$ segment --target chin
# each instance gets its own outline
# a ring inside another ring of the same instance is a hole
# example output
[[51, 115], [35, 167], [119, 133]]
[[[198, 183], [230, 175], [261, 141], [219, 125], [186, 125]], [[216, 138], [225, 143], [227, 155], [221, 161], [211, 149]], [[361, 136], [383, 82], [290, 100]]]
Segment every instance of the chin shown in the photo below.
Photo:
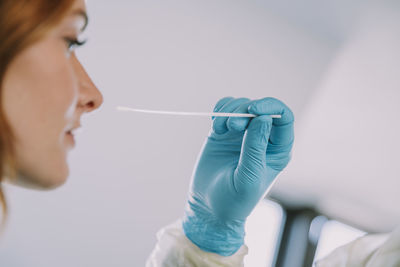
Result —
[[44, 181], [42, 181], [37, 185], [38, 187], [38, 189], [45, 190], [50, 190], [55, 189], [61, 186], [67, 181], [67, 177], [63, 178], [60, 178], [44, 179]]
[[44, 175], [40, 175], [28, 174], [25, 172], [18, 172], [18, 176], [16, 180], [11, 182], [13, 183], [19, 186], [20, 186], [33, 189], [42, 190], [51, 190], [59, 187], [64, 184], [67, 180], [69, 174], [68, 170], [66, 173], [58, 173], [55, 175], [48, 175], [50, 174]]

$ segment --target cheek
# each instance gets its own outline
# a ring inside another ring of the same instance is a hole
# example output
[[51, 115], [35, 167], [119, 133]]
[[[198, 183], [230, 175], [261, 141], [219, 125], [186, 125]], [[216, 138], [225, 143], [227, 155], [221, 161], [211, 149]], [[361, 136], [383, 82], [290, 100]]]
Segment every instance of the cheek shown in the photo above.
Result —
[[78, 84], [71, 64], [65, 53], [65, 49], [54, 41], [48, 40], [36, 44], [25, 50], [12, 62], [7, 71], [4, 83], [3, 94], [3, 104], [6, 115], [16, 136], [17, 161], [25, 173], [29, 173], [36, 179], [47, 180], [41, 182], [51, 182], [51, 180], [58, 180], [65, 176], [67, 171], [66, 160], [66, 148], [64, 142], [65, 135], [64, 131], [67, 124], [73, 117], [78, 97]]

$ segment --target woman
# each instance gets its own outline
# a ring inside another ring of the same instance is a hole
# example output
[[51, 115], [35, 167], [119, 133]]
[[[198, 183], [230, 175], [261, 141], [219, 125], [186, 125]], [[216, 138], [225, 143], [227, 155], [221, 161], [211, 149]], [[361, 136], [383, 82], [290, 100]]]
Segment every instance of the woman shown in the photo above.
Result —
[[[74, 54], [74, 47], [84, 44], [78, 40], [79, 34], [84, 30], [88, 22], [84, 0], [39, 0], [35, 1], [17, 0], [2, 0], [0, 4], [0, 77], [1, 100], [0, 119], [0, 158], [3, 163], [0, 168], [2, 180], [22, 186], [39, 189], [50, 189], [62, 185], [68, 176], [67, 153], [74, 145], [73, 131], [80, 126], [80, 117], [98, 108], [104, 99]], [[257, 203], [264, 195], [276, 177], [288, 164], [294, 139], [293, 130], [294, 117], [289, 108], [277, 99], [269, 98], [253, 101], [245, 98], [235, 99], [228, 97], [220, 100], [213, 111], [220, 112], [254, 113], [257, 118], [213, 118], [213, 127], [202, 150], [192, 178], [187, 205], [182, 220], [161, 230], [158, 235], [158, 243], [148, 260], [147, 266], [242, 266], [248, 248], [243, 244], [245, 220]], [[393, 257], [387, 256], [398, 243], [384, 236], [370, 237], [374, 246], [366, 246], [363, 242], [357, 241], [339, 250], [318, 266], [362, 266], [371, 259], [375, 261], [375, 266], [399, 266]], [[5, 215], [6, 207], [4, 196], [0, 190], [0, 198]], [[282, 114], [281, 119], [272, 119], [268, 114]], [[353, 264], [348, 261], [351, 250]]]
[[[74, 145], [73, 131], [80, 126], [80, 117], [98, 108], [104, 99], [74, 54], [74, 47], [84, 44], [77, 39], [79, 35], [85, 28], [88, 21], [84, 0], [1, 0], [0, 5], [0, 78], [1, 101], [0, 116], [0, 181], [37, 189], [50, 189], [62, 185], [68, 176], [67, 153]], [[276, 177], [288, 164], [294, 139], [293, 128], [294, 118], [290, 109], [277, 99], [268, 98], [252, 101], [245, 98], [234, 99], [229, 97], [220, 100], [213, 111], [224, 112], [252, 113], [259, 116], [253, 118], [213, 117], [213, 127], [202, 150], [194, 171], [183, 219], [163, 229], [158, 233], [158, 242], [147, 263], [147, 267], [166, 266], [243, 266], [243, 259], [248, 250], [244, 242], [244, 227], [246, 219], [257, 203], [265, 194]], [[387, 235], [367, 236], [338, 249], [330, 256], [320, 262], [317, 266], [400, 266], [400, 229], [389, 238]], [[6, 202], [0, 190], [0, 199], [6, 215]], [[281, 119], [273, 119], [267, 114], [280, 114]]]
[[[1, 89], [0, 136], [1, 158], [4, 163], [0, 169], [4, 182], [37, 189], [50, 189], [62, 185], [68, 176], [67, 153], [74, 145], [73, 131], [80, 126], [80, 117], [100, 107], [103, 100], [101, 94], [89, 77], [74, 53], [74, 47], [84, 44], [77, 39], [88, 23], [84, 0], [49, 0], [31, 1], [2, 0], [0, 4], [0, 75]], [[220, 117], [214, 118], [213, 128], [203, 149], [194, 173], [184, 218], [160, 232], [157, 246], [148, 261], [147, 266], [241, 266], [247, 249], [243, 243], [245, 220], [257, 203], [265, 194], [269, 186], [277, 175], [288, 164], [293, 141], [293, 114], [281, 101], [271, 98], [252, 101], [245, 98], [236, 99], [228, 97], [220, 100], [215, 107], [215, 112], [250, 112], [259, 116], [253, 119]], [[263, 114], [281, 114], [282, 118], [273, 120], [270, 116]], [[1, 193], [5, 211], [5, 199]]]

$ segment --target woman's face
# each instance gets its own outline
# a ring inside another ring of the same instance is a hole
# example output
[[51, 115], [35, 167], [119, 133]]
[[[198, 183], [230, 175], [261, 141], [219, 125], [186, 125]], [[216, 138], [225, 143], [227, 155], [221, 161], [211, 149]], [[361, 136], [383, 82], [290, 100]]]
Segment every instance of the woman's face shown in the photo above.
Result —
[[83, 113], [92, 111], [98, 108], [103, 100], [101, 94], [91, 80], [69, 46], [71, 45], [70, 40], [76, 40], [86, 22], [85, 16], [86, 9], [84, 0], [76, 0], [68, 15], [42, 39], [21, 52], [11, 63], [5, 75], [2, 91], [2, 103], [5, 114], [16, 138], [16, 151], [18, 170], [18, 179], [12, 182], [20, 185], [37, 188], [52, 188], [62, 184], [68, 176], [67, 153], [74, 145], [73, 135], [70, 131], [80, 126], [80, 118]]

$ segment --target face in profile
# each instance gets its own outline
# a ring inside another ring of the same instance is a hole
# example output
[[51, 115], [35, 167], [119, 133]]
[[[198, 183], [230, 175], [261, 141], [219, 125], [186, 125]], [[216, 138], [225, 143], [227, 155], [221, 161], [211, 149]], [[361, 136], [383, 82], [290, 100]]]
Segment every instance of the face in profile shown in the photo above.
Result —
[[78, 37], [87, 23], [86, 7], [84, 0], [76, 0], [66, 16], [41, 39], [30, 46], [17, 55], [9, 66], [5, 74], [2, 90], [2, 103], [5, 115], [15, 136], [16, 159], [18, 168], [18, 178], [10, 182], [21, 185], [36, 188], [52, 188], [63, 184], [68, 176], [69, 172], [67, 161], [67, 153], [74, 147], [75, 143], [73, 135], [74, 129], [80, 127], [80, 119], [83, 114], [97, 109], [103, 101], [102, 96], [85, 71], [74, 52], [74, 47], [79, 44]]

